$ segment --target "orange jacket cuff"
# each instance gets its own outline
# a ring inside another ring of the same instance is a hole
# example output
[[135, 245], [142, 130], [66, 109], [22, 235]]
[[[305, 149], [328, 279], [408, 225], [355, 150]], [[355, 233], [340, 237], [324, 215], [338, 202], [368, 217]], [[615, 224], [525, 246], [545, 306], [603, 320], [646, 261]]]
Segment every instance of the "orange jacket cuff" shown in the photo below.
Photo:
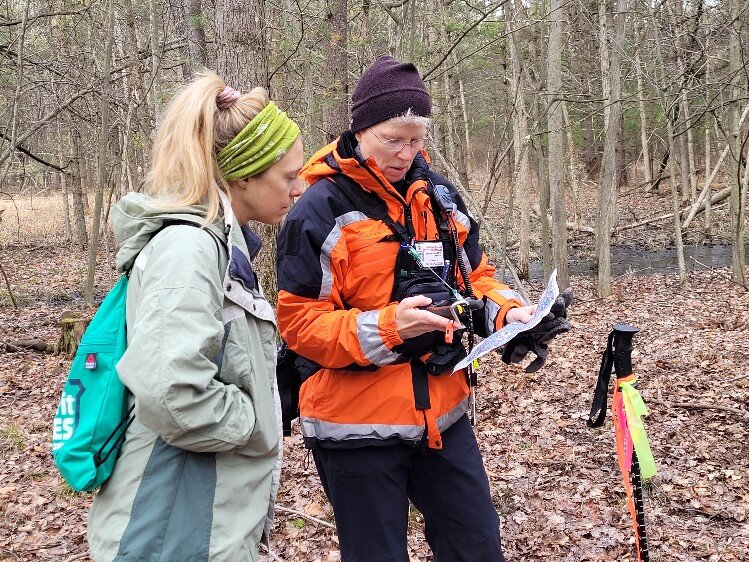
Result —
[[501, 307], [496, 319], [495, 324], [495, 329], [498, 330], [505, 326], [505, 319], [506, 315], [510, 309], [525, 306], [520, 303], [514, 300], [507, 300]]
[[404, 342], [398, 334], [396, 320], [396, 313], [397, 303], [392, 303], [381, 310], [381, 312], [378, 326], [382, 339], [386, 346], [390, 349]]

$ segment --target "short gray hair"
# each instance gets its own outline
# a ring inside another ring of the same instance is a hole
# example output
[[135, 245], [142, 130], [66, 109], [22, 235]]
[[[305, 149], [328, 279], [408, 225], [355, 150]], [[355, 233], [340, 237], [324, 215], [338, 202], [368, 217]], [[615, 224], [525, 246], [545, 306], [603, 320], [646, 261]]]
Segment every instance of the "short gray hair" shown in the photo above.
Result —
[[387, 120], [397, 125], [411, 125], [411, 124], [423, 126], [428, 129], [431, 123], [431, 118], [422, 116], [415, 114], [410, 108], [403, 114]]

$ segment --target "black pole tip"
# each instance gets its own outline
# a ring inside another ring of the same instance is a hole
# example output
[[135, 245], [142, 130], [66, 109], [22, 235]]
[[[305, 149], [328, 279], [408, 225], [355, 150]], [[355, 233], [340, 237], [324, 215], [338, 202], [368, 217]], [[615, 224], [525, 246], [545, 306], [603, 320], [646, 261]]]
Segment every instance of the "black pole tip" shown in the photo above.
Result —
[[629, 334], [633, 335], [640, 331], [637, 327], [628, 324], [622, 323], [618, 323], [613, 326], [613, 330], [618, 333], [625, 334]]

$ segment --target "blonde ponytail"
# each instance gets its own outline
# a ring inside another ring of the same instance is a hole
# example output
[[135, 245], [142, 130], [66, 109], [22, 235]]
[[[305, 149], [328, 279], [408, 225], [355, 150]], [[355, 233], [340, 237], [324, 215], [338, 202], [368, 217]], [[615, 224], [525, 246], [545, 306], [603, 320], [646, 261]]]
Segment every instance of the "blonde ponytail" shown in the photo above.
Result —
[[195, 79], [181, 90], [168, 106], [155, 137], [151, 158], [151, 166], [144, 183], [149, 193], [159, 198], [159, 203], [165, 207], [202, 204], [206, 206], [206, 222], [212, 222], [217, 218], [219, 210], [218, 188], [229, 195], [229, 189], [216, 163], [216, 152], [226, 145], [269, 103], [268, 93], [262, 88], [255, 88], [247, 94], [243, 94], [225, 109], [219, 109], [216, 103], [216, 96], [227, 86], [220, 77], [211, 71], [203, 70]]

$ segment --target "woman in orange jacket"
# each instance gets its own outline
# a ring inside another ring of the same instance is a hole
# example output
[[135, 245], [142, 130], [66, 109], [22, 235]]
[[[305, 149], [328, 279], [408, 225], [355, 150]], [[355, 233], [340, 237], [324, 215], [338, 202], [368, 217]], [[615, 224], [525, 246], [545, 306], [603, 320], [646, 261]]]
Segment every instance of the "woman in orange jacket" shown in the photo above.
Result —
[[[469, 407], [469, 387], [465, 372], [452, 373], [453, 366], [466, 355], [459, 337], [465, 329], [485, 337], [509, 322], [530, 320], [532, 311], [513, 290], [494, 279], [495, 269], [480, 249], [478, 227], [454, 187], [443, 177], [430, 170], [428, 157], [423, 148], [431, 111], [431, 99], [414, 65], [382, 56], [363, 73], [354, 91], [351, 128], [309, 160], [300, 174], [311, 186], [293, 207], [281, 231], [278, 250], [278, 317], [281, 333], [290, 348], [301, 356], [300, 423], [306, 446], [311, 448], [325, 490], [333, 506], [343, 560], [408, 560], [406, 545], [408, 501], [425, 516], [426, 536], [437, 560], [503, 561], [498, 521], [476, 440], [466, 414]], [[428, 305], [447, 304], [459, 297], [470, 297], [478, 309], [455, 320], [430, 312]]]

